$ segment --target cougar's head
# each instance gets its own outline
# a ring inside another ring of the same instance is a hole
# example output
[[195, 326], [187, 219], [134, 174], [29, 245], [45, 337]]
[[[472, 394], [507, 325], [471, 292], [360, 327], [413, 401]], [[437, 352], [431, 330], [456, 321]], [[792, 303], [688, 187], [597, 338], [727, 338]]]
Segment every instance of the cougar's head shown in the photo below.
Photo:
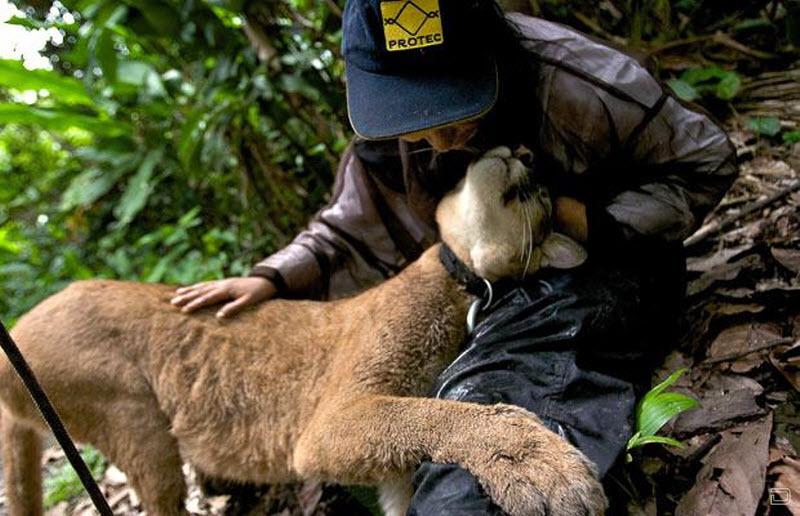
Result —
[[586, 258], [586, 252], [578, 243], [566, 236], [552, 231], [552, 204], [547, 189], [535, 183], [530, 170], [519, 160], [513, 157], [511, 150], [506, 147], [499, 147], [490, 151], [469, 166], [466, 176], [455, 189], [443, 198], [438, 207], [436, 216], [442, 238], [462, 261], [478, 275], [492, 281], [507, 277], [520, 277], [531, 274], [542, 267], [571, 268], [581, 264]]

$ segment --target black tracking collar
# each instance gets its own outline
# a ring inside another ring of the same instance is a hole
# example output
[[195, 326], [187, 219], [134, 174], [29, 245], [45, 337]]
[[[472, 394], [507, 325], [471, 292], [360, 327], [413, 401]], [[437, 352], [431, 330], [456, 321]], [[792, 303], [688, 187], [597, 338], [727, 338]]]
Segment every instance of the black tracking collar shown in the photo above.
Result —
[[453, 277], [461, 284], [465, 286], [467, 292], [479, 297], [483, 297], [487, 292], [487, 288], [486, 281], [470, 270], [456, 255], [448, 245], [442, 242], [440, 248], [439, 257], [442, 264], [449, 273]]

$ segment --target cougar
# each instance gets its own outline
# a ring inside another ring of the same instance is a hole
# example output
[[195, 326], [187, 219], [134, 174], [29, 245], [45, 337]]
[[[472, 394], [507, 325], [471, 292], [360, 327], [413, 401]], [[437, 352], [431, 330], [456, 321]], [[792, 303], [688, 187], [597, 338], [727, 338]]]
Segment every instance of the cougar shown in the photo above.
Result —
[[[272, 300], [228, 320], [218, 320], [211, 312], [187, 316], [169, 306], [172, 286], [96, 280], [77, 282], [38, 305], [19, 320], [12, 333], [76, 441], [93, 444], [126, 474], [149, 515], [183, 515], [186, 489], [181, 467], [185, 461], [207, 476], [240, 482], [283, 483], [312, 479], [345, 484], [378, 484], [386, 513], [404, 514], [410, 499], [409, 475], [422, 460], [460, 465], [474, 475], [494, 502], [512, 516], [599, 514], [607, 504], [593, 464], [571, 444], [546, 428], [533, 413], [511, 405], [487, 405], [426, 398], [437, 375], [453, 360], [466, 336], [465, 321], [473, 298], [440, 261], [441, 246], [446, 245], [469, 270], [488, 281], [531, 274], [543, 266], [572, 267], [584, 260], [584, 250], [576, 243], [550, 229], [551, 204], [547, 192], [533, 183], [528, 170], [507, 148], [494, 149], [469, 166], [464, 180], [438, 204], [436, 216], [443, 239], [397, 275], [354, 297], [330, 302]], [[9, 509], [13, 516], [41, 514], [40, 434], [46, 429], [29, 396], [7, 361], [0, 360], [3, 452]]]

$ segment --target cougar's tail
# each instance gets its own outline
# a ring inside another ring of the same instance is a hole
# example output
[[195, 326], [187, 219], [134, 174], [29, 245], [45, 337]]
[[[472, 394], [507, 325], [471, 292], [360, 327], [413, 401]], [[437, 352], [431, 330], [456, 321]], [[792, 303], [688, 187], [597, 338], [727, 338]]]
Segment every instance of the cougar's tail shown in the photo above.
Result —
[[40, 434], [33, 428], [21, 422], [14, 420], [4, 408], [0, 414], [0, 425], [2, 429], [2, 452], [7, 503], [9, 516], [40, 516], [43, 510], [42, 505], [42, 493], [41, 462], [42, 450]]

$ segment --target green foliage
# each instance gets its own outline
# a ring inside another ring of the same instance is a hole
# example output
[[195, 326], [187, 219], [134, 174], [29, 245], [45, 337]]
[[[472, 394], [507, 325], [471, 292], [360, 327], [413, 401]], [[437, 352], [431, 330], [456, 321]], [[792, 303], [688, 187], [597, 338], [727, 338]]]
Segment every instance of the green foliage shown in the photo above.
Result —
[[[44, 481], [44, 508], [49, 509], [61, 502], [69, 501], [83, 493], [84, 489], [77, 474], [68, 462], [56, 469], [49, 471]], [[105, 472], [107, 465], [105, 458], [94, 448], [87, 446], [82, 449], [80, 453], [95, 479], [100, 480]]]
[[782, 138], [783, 138], [784, 143], [791, 145], [798, 143], [800, 143], [800, 131], [791, 131], [783, 134]]
[[756, 117], [747, 120], [747, 127], [757, 135], [769, 138], [776, 138], [779, 134], [784, 144], [789, 145], [793, 145], [800, 142], [800, 131], [796, 130], [782, 132], [783, 128], [780, 119], [776, 117]]
[[[656, 435], [659, 430], [668, 422], [680, 414], [698, 406], [697, 400], [676, 392], [665, 392], [672, 385], [688, 370], [684, 368], [675, 372], [649, 391], [642, 399], [637, 406], [636, 413], [636, 431], [627, 444], [628, 451], [646, 444], [655, 443], [682, 447], [681, 442], [672, 438]], [[630, 453], [627, 458], [631, 460]]]
[[724, 70], [716, 66], [689, 69], [684, 72], [679, 79], [673, 79], [667, 83], [678, 97], [687, 101], [695, 101], [705, 97], [713, 97], [725, 101], [729, 101], [735, 98], [741, 88], [741, 78], [736, 72]]
[[[46, 48], [54, 70], [27, 70], [17, 61], [0, 60], [0, 291], [0, 318], [10, 323], [37, 302], [76, 279], [98, 277], [179, 283], [244, 274], [254, 262], [285, 244], [326, 199], [340, 153], [348, 141], [341, 62], [337, 58], [341, 37], [338, 15], [344, 4], [283, 1], [248, 6], [222, 2], [198, 3], [173, 0], [69, 0], [45, 18], [32, 9], [13, 23], [30, 28], [59, 28], [65, 44]], [[267, 52], [260, 58], [242, 29], [246, 18]], [[68, 11], [76, 23], [67, 23], [62, 16]]]
[[66, 104], [76, 104], [91, 105], [93, 100], [81, 82], [73, 78], [65, 76], [55, 72], [43, 70], [26, 70], [20, 61], [0, 60], [0, 85], [20, 91], [27, 90], [46, 90]]
[[752, 118], [748, 120], [748, 127], [758, 135], [770, 137], [777, 136], [781, 131], [781, 124], [779, 119], [774, 117], [767, 117], [765, 118]]

